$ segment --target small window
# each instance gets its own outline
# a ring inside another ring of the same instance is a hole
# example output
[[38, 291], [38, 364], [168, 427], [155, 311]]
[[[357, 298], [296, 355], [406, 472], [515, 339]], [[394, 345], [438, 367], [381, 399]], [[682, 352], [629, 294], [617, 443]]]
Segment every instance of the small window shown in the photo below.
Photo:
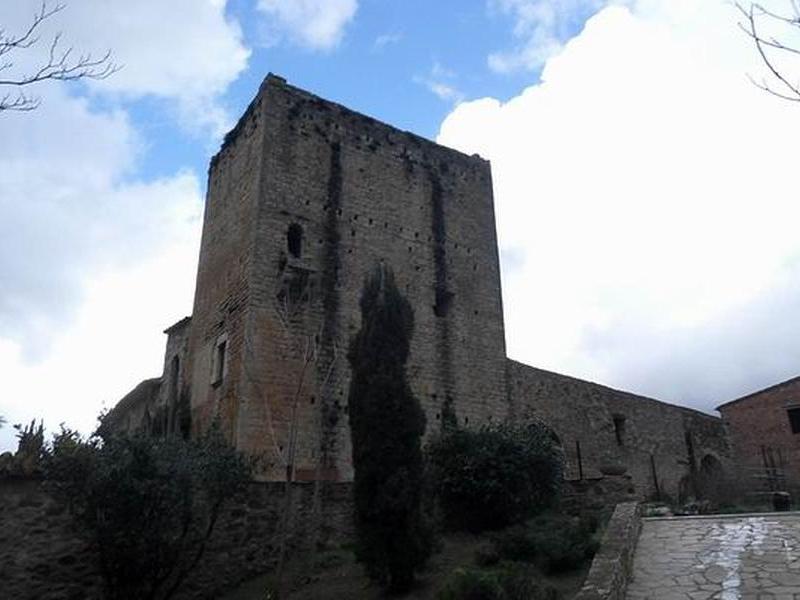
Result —
[[625, 426], [626, 420], [625, 416], [621, 415], [614, 415], [613, 420], [615, 432], [616, 441], [619, 446], [624, 446], [625, 432]]
[[787, 409], [787, 412], [789, 420], [792, 433], [796, 434], [800, 433], [800, 407]]
[[302, 240], [303, 234], [301, 226], [295, 223], [290, 225], [287, 234], [287, 248], [290, 255], [296, 258], [300, 258], [302, 254]]
[[212, 385], [219, 385], [223, 380], [226, 373], [226, 366], [227, 336], [221, 336], [218, 340], [215, 346], [212, 364], [212, 377], [211, 381]]

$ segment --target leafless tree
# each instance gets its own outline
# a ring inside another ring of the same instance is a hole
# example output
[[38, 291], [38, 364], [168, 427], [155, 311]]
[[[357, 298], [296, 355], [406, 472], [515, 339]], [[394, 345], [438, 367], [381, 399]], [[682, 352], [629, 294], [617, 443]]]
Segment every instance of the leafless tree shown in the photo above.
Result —
[[[63, 46], [61, 32], [56, 32], [48, 42], [42, 42], [40, 35], [43, 24], [54, 17], [64, 9], [66, 5], [58, 3], [50, 5], [47, 0], [43, 0], [26, 30], [18, 34], [8, 32], [0, 24], [0, 111], [34, 111], [40, 104], [40, 98], [28, 92], [34, 85], [49, 81], [72, 81], [84, 79], [105, 79], [119, 70], [120, 66], [113, 62], [110, 50], [98, 58], [90, 53], [75, 53], [73, 46]], [[15, 60], [22, 51], [31, 50], [40, 42], [49, 43], [45, 58], [25, 73], [15, 73]]]
[[[757, 51], [768, 71], [769, 76], [758, 79], [751, 76], [751, 81], [758, 87], [773, 95], [786, 100], [800, 102], [800, 80], [787, 72], [779, 63], [788, 58], [800, 58], [800, 0], [786, 0], [786, 9], [780, 13], [769, 9], [758, 3], [743, 4], [735, 3], [742, 16], [739, 26], [754, 42]], [[796, 35], [798, 39], [795, 43], [790, 43], [789, 38]], [[772, 32], [778, 29], [782, 32], [779, 36]]]
[[[299, 276], [295, 279], [289, 278], [275, 298], [272, 315], [287, 343], [287, 366], [291, 371], [296, 384], [286, 399], [291, 409], [288, 425], [288, 439], [285, 447], [278, 444], [278, 437], [269, 401], [264, 404], [266, 424], [269, 430], [274, 454], [287, 475], [284, 484], [284, 503], [277, 529], [277, 564], [275, 570], [275, 584], [279, 597], [284, 597], [288, 583], [285, 571], [289, 538], [296, 511], [292, 490], [296, 477], [298, 447], [300, 443], [300, 404], [314, 384], [312, 377], [315, 373], [323, 374], [318, 384], [322, 388], [328, 385], [339, 359], [338, 348], [334, 345], [327, 360], [320, 354], [321, 331], [308, 332], [308, 323], [303, 320], [303, 310], [314, 301], [307, 277]], [[256, 366], [260, 357], [249, 339], [245, 341], [245, 374], [257, 397], [267, 398], [261, 374]], [[313, 505], [318, 506], [321, 491], [319, 484], [322, 466], [317, 456], [315, 472]]]

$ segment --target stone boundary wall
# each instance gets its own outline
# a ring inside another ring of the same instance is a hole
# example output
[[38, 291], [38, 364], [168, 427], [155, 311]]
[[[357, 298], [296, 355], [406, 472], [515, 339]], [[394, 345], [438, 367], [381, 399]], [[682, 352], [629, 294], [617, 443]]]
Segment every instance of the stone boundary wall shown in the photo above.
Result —
[[732, 472], [728, 439], [721, 419], [684, 407], [674, 405], [591, 382], [529, 366], [508, 359], [508, 381], [512, 410], [515, 415], [537, 417], [554, 430], [565, 452], [567, 477], [571, 479], [592, 479], [621, 467], [631, 476], [639, 500], [653, 498], [659, 500], [673, 499], [682, 502], [692, 496], [691, 475], [707, 464], [719, 465], [724, 473]]
[[1, 480], [0, 485], [0, 577], [0, 597], [18, 600], [95, 599], [102, 597], [102, 584], [94, 550], [80, 535], [65, 507], [56, 502], [42, 490], [41, 483], [34, 480]]
[[618, 504], [608, 525], [599, 550], [595, 556], [588, 575], [582, 588], [576, 596], [574, 600], [624, 600], [633, 565], [633, 557], [641, 527], [641, 506], [635, 502], [626, 502]]
[[[0, 597], [18, 600], [98, 600], [103, 597], [96, 551], [76, 527], [66, 508], [52, 499], [37, 480], [0, 480], [0, 580], [2, 584]], [[244, 494], [228, 504], [218, 521], [203, 557], [183, 586], [177, 598], [196, 599], [215, 598], [239, 583], [273, 569], [278, 560], [280, 516], [286, 511], [285, 483], [252, 483]], [[312, 555], [317, 549], [337, 547], [352, 540], [352, 484], [324, 483], [316, 495], [314, 483], [298, 483], [291, 486], [293, 519], [288, 525], [287, 547], [289, 556]]]
[[566, 513], [577, 514], [593, 513], [597, 515], [611, 515], [618, 504], [638, 501], [638, 497], [631, 475], [608, 475], [592, 478], [565, 480], [562, 489], [561, 504]]

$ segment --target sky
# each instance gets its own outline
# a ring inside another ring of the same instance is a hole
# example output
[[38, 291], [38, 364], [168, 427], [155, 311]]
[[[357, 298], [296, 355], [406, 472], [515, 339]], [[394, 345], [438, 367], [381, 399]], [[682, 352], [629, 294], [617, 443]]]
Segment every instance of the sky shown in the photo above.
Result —
[[[15, 54], [11, 74], [34, 69], [57, 31], [63, 47], [98, 56], [110, 50], [120, 70], [106, 80], [43, 84], [32, 91], [42, 99], [39, 109], [28, 113], [0, 112], [0, 411], [10, 424], [0, 429], [0, 451], [15, 447], [13, 424], [42, 418], [51, 432], [60, 422], [90, 432], [101, 409], [110, 407], [140, 380], [161, 374], [166, 327], [191, 312], [208, 161], [270, 70], [303, 88], [399, 127], [492, 161], [509, 356], [526, 363], [709, 412], [720, 403], [800, 374], [800, 204], [797, 200], [795, 140], [800, 139], [800, 105], [774, 98], [751, 83], [766, 75], [751, 43], [737, 26], [740, 16], [726, 0], [205, 0], [64, 0], [65, 8], [43, 24], [39, 43]], [[18, 33], [28, 26], [40, 0], [0, 0], [0, 29]]]

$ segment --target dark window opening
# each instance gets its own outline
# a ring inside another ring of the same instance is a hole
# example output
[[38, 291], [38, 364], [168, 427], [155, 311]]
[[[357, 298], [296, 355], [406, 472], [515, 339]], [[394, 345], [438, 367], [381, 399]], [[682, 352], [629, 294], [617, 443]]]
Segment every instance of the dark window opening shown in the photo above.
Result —
[[454, 293], [444, 290], [437, 290], [436, 295], [436, 303], [433, 308], [434, 314], [438, 317], [443, 317], [447, 316], [449, 310], [454, 297]]
[[796, 408], [787, 409], [787, 413], [789, 420], [792, 433], [796, 434], [800, 433], [800, 407]]
[[297, 224], [290, 224], [287, 234], [287, 248], [290, 255], [296, 258], [300, 258], [302, 254], [302, 237], [303, 235], [301, 226]]
[[214, 359], [212, 384], [218, 384], [222, 382], [224, 375], [227, 340], [223, 340], [217, 343], [215, 350], [215, 355]]
[[626, 420], [625, 416], [621, 415], [614, 415], [613, 418], [614, 427], [615, 431], [615, 435], [618, 446], [624, 446], [625, 430], [625, 426]]

